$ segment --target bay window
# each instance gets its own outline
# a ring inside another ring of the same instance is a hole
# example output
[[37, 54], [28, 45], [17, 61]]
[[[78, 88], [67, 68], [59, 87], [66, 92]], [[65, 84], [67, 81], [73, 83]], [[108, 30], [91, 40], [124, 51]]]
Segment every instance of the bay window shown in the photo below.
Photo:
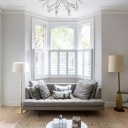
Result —
[[[94, 49], [92, 44], [94, 43], [92, 39], [93, 32], [92, 26], [93, 28], [92, 22], [84, 22], [86, 23], [80, 25], [78, 30], [77, 33], [75, 28], [64, 25], [60, 25], [50, 28], [47, 28], [47, 25], [43, 24], [36, 23], [33, 23], [33, 33], [32, 35], [34, 36], [33, 41], [33, 48], [32, 46], [33, 52], [33, 75], [34, 79], [51, 78], [56, 78], [54, 77], [61, 78], [77, 78], [92, 79], [93, 73], [93, 53]], [[47, 29], [49, 29], [50, 34], [48, 36], [47, 32]], [[47, 39], [50, 39], [48, 43]], [[77, 39], [79, 40], [74, 40]]]

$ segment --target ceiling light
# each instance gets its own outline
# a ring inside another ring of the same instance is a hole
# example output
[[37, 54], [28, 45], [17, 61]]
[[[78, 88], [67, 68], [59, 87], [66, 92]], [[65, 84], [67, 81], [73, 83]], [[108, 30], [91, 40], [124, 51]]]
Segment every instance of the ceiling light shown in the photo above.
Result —
[[63, 5], [66, 10], [69, 16], [71, 12], [71, 9], [77, 10], [78, 8], [78, 3], [81, 2], [82, 4], [82, 1], [80, 0], [41, 0], [44, 8], [46, 6], [47, 7], [47, 11], [50, 12], [53, 10], [54, 10], [56, 15], [58, 14], [59, 9], [60, 5]]

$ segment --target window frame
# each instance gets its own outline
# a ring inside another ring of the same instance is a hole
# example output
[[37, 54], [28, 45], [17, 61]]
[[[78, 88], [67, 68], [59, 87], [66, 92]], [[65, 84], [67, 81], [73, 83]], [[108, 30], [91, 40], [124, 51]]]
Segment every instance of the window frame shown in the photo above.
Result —
[[[78, 38], [77, 36], [78, 40], [77, 38], [78, 44], [77, 42], [77, 47], [79, 50], [79, 45], [80, 41], [79, 43], [80, 39], [80, 31], [81, 29], [80, 28], [85, 24], [89, 22], [90, 22], [91, 28], [91, 48], [89, 49], [92, 49], [92, 66], [91, 64], [92, 67], [91, 72], [92, 76], [91, 74], [91, 79], [94, 79], [95, 73], [95, 39], [94, 34], [95, 30], [94, 26], [95, 28], [94, 23], [94, 18], [87, 18], [89, 19], [82, 20], [78, 22], [77, 23], [77, 32]], [[81, 78], [79, 75], [78, 78]]]

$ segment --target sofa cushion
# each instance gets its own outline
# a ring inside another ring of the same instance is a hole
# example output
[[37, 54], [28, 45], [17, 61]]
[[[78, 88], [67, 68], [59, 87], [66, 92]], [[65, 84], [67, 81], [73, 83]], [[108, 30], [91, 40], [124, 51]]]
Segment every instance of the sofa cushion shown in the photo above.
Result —
[[66, 91], [71, 90], [71, 85], [62, 86], [58, 85], [54, 85], [54, 90], [57, 91]]
[[39, 90], [41, 95], [43, 99], [45, 99], [50, 96], [50, 92], [46, 84], [44, 84], [40, 83], [39, 86]]
[[87, 108], [94, 107], [99, 107], [104, 105], [104, 104], [103, 100], [99, 99], [90, 99], [86, 100], [80, 99], [76, 97], [73, 98], [75, 99], [58, 99], [58, 100], [53, 98], [51, 95], [49, 98], [48, 96], [48, 98], [44, 100], [42, 99], [38, 100], [32, 99], [28, 99], [24, 100], [23, 105], [23, 106], [28, 107], [36, 107], [34, 108], [39, 107], [62, 107], [60, 106], [65, 107], [89, 107]]
[[79, 98], [84, 99], [88, 99], [92, 90], [93, 86], [93, 84], [91, 82], [85, 81], [80, 80], [77, 85], [75, 90], [74, 91], [73, 95]]
[[28, 87], [28, 90], [32, 99], [34, 99], [38, 100], [42, 98], [39, 90], [39, 86], [38, 85], [33, 87]]
[[67, 91], [54, 91], [53, 89], [53, 95], [54, 99], [70, 99], [70, 95], [72, 91], [71, 90]]

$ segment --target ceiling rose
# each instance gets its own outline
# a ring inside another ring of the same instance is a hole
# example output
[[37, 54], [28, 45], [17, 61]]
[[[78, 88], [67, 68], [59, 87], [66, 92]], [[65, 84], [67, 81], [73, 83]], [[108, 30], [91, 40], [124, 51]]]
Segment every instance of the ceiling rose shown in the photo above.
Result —
[[70, 17], [71, 9], [78, 10], [78, 3], [82, 3], [82, 0], [41, 0], [42, 2], [43, 7], [47, 6], [45, 7], [47, 7], [47, 11], [50, 12], [54, 10], [56, 15], [57, 15], [59, 10], [60, 4], [61, 6], [62, 4]]

